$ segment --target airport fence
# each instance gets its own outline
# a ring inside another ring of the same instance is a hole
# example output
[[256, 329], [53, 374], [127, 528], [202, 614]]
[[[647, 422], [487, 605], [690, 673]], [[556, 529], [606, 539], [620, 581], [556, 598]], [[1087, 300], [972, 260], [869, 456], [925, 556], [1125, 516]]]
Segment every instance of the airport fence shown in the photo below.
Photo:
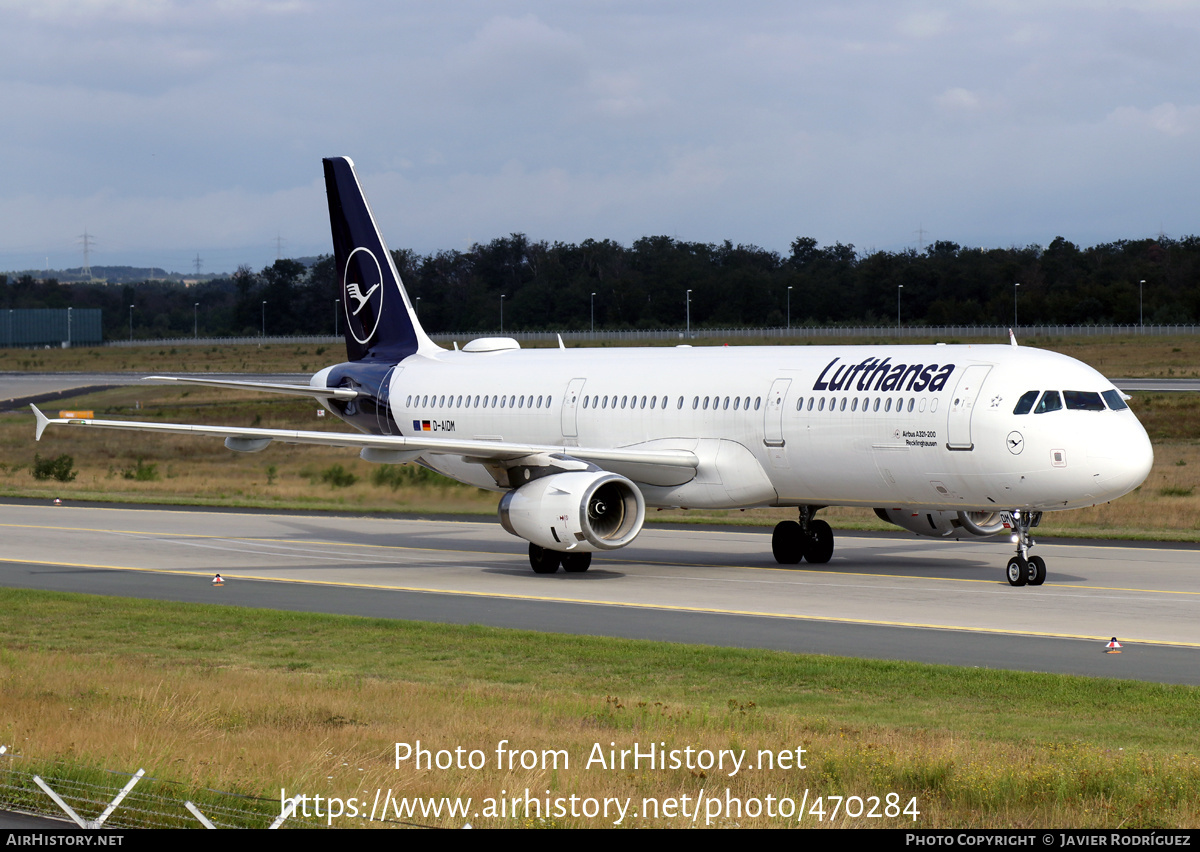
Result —
[[0, 809], [72, 822], [85, 829], [121, 830], [147, 828], [325, 828], [329, 821], [306, 818], [293, 812], [280, 819], [281, 801], [209, 789], [198, 789], [136, 773], [121, 772], [69, 763], [25, 760], [0, 747]]
[[[710, 342], [749, 339], [786, 342], [833, 341], [855, 338], [902, 339], [932, 339], [947, 342], [963, 339], [987, 339], [1007, 343], [1010, 325], [969, 325], [909, 326], [879, 325], [875, 326], [812, 326], [739, 328], [645, 329], [608, 330], [439, 332], [428, 335], [435, 341], [447, 344], [460, 343], [483, 337], [506, 337], [528, 342], [555, 343], [560, 335], [565, 343], [641, 342], [701, 340]], [[1059, 337], [1169, 336], [1200, 334], [1200, 324], [1139, 325], [1135, 324], [1059, 325], [1019, 325], [1013, 330], [1019, 342], [1033, 339]], [[189, 337], [106, 341], [104, 345], [112, 347], [245, 345], [250, 344], [297, 344], [340, 345], [344, 339], [340, 336], [304, 335], [300, 336]]]

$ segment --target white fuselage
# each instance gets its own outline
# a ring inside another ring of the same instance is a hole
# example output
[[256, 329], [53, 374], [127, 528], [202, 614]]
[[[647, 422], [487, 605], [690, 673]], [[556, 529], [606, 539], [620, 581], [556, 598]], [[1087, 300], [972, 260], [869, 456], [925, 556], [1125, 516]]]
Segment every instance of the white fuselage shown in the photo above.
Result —
[[[1069, 357], [1031, 348], [996, 345], [709, 347], [455, 351], [410, 356], [394, 369], [388, 383], [391, 409], [402, 433], [571, 447], [687, 449], [702, 462], [696, 472], [604, 465], [636, 482], [648, 505], [723, 508], [768, 505], [846, 505], [975, 511], [1068, 509], [1104, 502], [1125, 494], [1145, 480], [1153, 454], [1145, 431], [1130, 410], [1067, 410], [1015, 415], [1017, 400], [1030, 390], [1112, 392], [1113, 385], [1095, 370]], [[457, 480], [496, 489], [496, 482], [479, 460], [432, 454], [422, 461]]]

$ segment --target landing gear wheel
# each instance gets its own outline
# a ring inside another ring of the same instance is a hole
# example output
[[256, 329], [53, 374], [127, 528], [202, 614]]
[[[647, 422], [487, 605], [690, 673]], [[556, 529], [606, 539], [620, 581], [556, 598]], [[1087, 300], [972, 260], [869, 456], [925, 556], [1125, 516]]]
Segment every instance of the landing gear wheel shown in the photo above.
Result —
[[590, 566], [592, 555], [589, 551], [576, 554], [563, 554], [561, 557], [561, 563], [564, 570], [569, 573], [579, 573], [586, 572]]
[[1029, 563], [1023, 557], [1015, 556], [1009, 560], [1006, 568], [1006, 572], [1008, 581], [1011, 586], [1023, 586], [1027, 584], [1029, 576]]
[[772, 552], [778, 564], [798, 564], [804, 556], [805, 543], [802, 529], [799, 523], [792, 521], [782, 521], [775, 526], [772, 536]]
[[530, 542], [529, 549], [529, 560], [534, 572], [540, 574], [553, 574], [557, 572], [561, 556], [558, 552], [543, 548]]
[[1045, 582], [1046, 576], [1046, 564], [1043, 558], [1039, 556], [1033, 556], [1028, 559], [1027, 580], [1028, 585], [1035, 586], [1040, 586]]
[[833, 532], [829, 524], [820, 520], [814, 520], [809, 522], [809, 538], [804, 556], [809, 563], [816, 564], [824, 564], [830, 562], [834, 549], [834, 537]]

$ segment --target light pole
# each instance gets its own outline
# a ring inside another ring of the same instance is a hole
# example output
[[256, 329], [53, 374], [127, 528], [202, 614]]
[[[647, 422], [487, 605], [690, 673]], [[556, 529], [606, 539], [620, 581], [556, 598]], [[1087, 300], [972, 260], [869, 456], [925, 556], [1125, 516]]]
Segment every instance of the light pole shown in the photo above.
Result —
[[130, 339], [131, 344], [133, 340], [133, 315], [134, 305], [129, 305], [129, 317]]
[[261, 336], [264, 341], [265, 339], [265, 306], [268, 302], [264, 301], [262, 303], [262, 332]]
[[1139, 326], [1144, 328], [1143, 301], [1143, 288], [1145, 283], [1145, 279], [1139, 281]]
[[198, 309], [199, 303], [194, 303], [194, 340], [198, 339]]
[[897, 288], [897, 329], [899, 334], [901, 327], [901, 292], [903, 288], [904, 284], [899, 284]]
[[595, 295], [594, 291], [591, 295], [591, 333], [594, 337], [594, 299]]
[[690, 295], [693, 290], [689, 289], [686, 292], [686, 312], [687, 332], [687, 336], [690, 340]]
[[1018, 290], [1020, 283], [1014, 283], [1014, 325], [1013, 332], [1016, 333], [1018, 324], [1017, 301]]
[[787, 286], [787, 328], [790, 332], [790, 294], [793, 288], [792, 286]]
[[67, 347], [70, 348], [72, 336], [72, 308], [68, 306], [67, 311]]
[[504, 325], [503, 312], [504, 300], [506, 297], [503, 293], [500, 297], [500, 331], [503, 335]]

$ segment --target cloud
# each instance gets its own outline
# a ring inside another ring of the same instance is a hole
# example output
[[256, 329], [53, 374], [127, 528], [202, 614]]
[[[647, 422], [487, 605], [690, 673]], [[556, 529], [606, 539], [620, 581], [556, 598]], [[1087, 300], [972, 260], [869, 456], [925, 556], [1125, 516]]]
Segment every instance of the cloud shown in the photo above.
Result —
[[1119, 126], [1151, 130], [1166, 136], [1176, 137], [1194, 133], [1200, 125], [1200, 107], [1194, 106], [1181, 108], [1172, 103], [1163, 103], [1146, 110], [1130, 106], [1119, 107], [1108, 114], [1108, 121]]

